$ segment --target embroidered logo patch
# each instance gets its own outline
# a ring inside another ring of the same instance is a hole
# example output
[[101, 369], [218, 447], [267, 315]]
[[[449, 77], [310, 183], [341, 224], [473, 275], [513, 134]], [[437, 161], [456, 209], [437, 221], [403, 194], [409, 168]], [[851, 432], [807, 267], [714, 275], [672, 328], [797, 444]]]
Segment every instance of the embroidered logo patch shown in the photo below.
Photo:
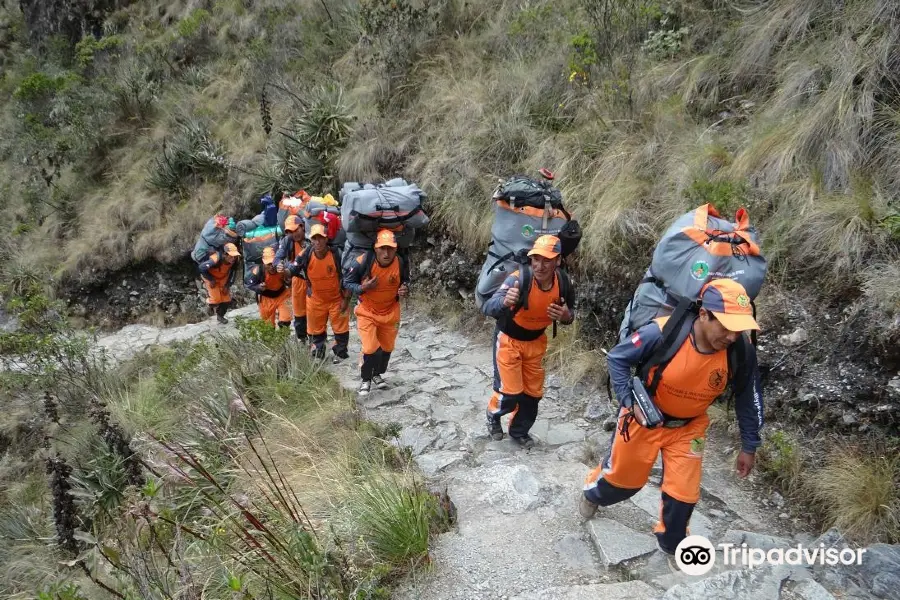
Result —
[[691, 440], [690, 445], [690, 450], [692, 454], [702, 456], [705, 445], [705, 438], [698, 438]]
[[638, 333], [636, 333], [632, 335], [630, 339], [632, 344], [636, 347], [640, 347], [642, 343], [641, 339]]
[[723, 369], [715, 369], [709, 374], [708, 383], [710, 389], [717, 391], [721, 391], [725, 388], [727, 376], [727, 372]]
[[736, 300], [738, 305], [744, 308], [748, 307], [750, 304], [750, 300], [748, 296], [743, 294], [738, 295]]

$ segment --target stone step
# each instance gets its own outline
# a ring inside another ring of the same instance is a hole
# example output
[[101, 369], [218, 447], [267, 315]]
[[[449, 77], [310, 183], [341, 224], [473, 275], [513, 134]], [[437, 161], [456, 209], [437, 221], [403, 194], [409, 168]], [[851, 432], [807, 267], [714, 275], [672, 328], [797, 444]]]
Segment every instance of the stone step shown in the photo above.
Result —
[[643, 582], [637, 581], [619, 583], [578, 585], [548, 588], [535, 592], [512, 597], [510, 600], [651, 600], [658, 596], [657, 590]]

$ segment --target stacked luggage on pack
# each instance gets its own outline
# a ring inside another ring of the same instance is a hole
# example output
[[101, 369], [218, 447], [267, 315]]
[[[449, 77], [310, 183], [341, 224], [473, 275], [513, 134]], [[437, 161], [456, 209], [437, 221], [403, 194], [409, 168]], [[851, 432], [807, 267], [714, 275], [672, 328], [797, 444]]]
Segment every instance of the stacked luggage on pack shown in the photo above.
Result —
[[388, 229], [394, 232], [399, 252], [407, 252], [415, 237], [415, 231], [428, 225], [429, 219], [422, 205], [427, 196], [415, 183], [411, 184], [400, 178], [396, 178], [380, 184], [349, 182], [344, 184], [340, 191], [341, 204], [340, 209], [341, 219], [346, 235], [343, 258], [344, 269], [361, 254], [373, 248], [377, 233], [381, 229]]

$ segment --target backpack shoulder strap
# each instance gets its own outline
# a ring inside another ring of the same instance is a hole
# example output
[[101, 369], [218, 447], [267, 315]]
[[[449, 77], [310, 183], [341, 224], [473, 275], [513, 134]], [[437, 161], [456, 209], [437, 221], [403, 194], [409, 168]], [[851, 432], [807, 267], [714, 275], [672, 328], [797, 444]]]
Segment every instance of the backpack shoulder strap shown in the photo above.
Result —
[[652, 379], [648, 384], [646, 389], [649, 395], [653, 397], [665, 368], [687, 339], [690, 334], [696, 312], [696, 304], [687, 298], [681, 298], [662, 330], [662, 340], [650, 358], [639, 367], [639, 372], [642, 380], [646, 381], [652, 368], [657, 367]]
[[567, 305], [570, 304], [574, 305], [574, 296], [571, 281], [566, 270], [561, 268], [557, 270], [557, 274], [560, 292], [560, 296]]
[[361, 280], [369, 277], [375, 260], [375, 254], [373, 250], [367, 250], [365, 257], [363, 261], [361, 275]]

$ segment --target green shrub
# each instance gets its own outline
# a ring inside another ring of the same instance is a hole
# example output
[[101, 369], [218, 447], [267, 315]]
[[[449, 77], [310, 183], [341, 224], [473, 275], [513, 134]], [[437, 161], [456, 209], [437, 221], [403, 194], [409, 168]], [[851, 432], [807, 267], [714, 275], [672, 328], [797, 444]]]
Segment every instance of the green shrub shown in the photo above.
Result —
[[123, 37], [114, 35], [97, 39], [92, 36], [88, 35], [78, 42], [75, 47], [76, 59], [79, 66], [83, 69], [90, 67], [94, 62], [95, 57], [98, 53], [107, 52], [111, 54], [116, 54], [112, 51], [119, 49], [123, 44]]
[[65, 86], [67, 78], [63, 76], [52, 77], [42, 72], [35, 72], [25, 77], [15, 90], [13, 95], [17, 99], [24, 102], [32, 102], [46, 99], [53, 96]]
[[156, 158], [147, 181], [150, 186], [170, 194], [183, 194], [188, 187], [209, 180], [214, 181], [219, 180], [227, 174], [228, 165], [224, 149], [220, 143], [215, 140], [204, 122], [194, 119], [179, 120], [175, 138], [170, 143], [164, 141], [161, 155]]
[[177, 27], [179, 35], [184, 38], [190, 38], [197, 34], [203, 26], [209, 23], [211, 16], [207, 10], [203, 9], [196, 9], [190, 14], [179, 22]]
[[736, 182], [728, 180], [711, 180], [702, 178], [694, 180], [690, 186], [684, 190], [684, 195], [693, 207], [708, 203], [713, 205], [723, 216], [732, 217], [737, 209], [745, 203], [747, 194], [747, 186], [742, 182]]

